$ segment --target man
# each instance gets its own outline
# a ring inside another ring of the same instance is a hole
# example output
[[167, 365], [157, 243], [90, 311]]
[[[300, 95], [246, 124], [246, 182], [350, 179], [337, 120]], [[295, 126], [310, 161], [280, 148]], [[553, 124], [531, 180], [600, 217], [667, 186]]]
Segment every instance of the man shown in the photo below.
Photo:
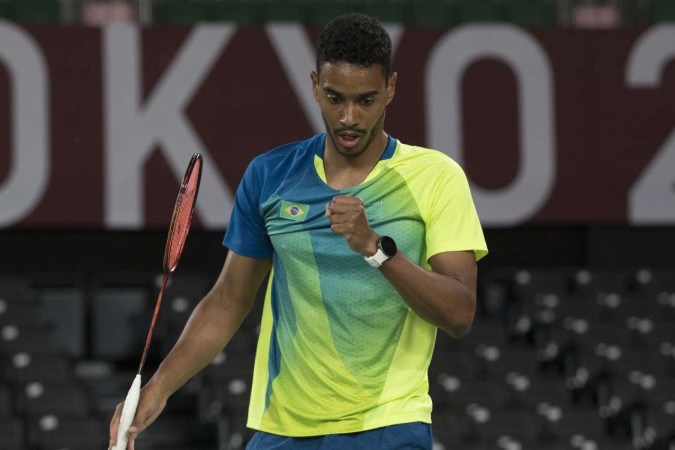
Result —
[[[235, 205], [224, 243], [230, 250], [221, 273], [211, 292], [198, 304], [178, 342], [141, 393], [140, 403], [130, 434], [130, 449], [137, 435], [158, 417], [170, 395], [213, 359], [229, 341], [250, 310], [259, 284], [270, 273], [256, 358], [248, 426], [258, 431], [247, 447], [253, 449], [320, 448], [325, 449], [432, 448], [427, 373], [438, 327], [457, 338], [468, 331], [474, 318], [476, 290], [476, 260], [488, 253], [465, 175], [456, 163], [440, 152], [406, 145], [387, 135], [383, 128], [386, 108], [394, 98], [397, 75], [391, 71], [391, 41], [377, 19], [354, 13], [334, 19], [320, 34], [316, 71], [311, 74], [312, 88], [327, 130], [305, 141], [284, 145], [255, 158], [248, 168], [237, 191]], [[121, 404], [111, 422], [111, 437], [115, 439]]]

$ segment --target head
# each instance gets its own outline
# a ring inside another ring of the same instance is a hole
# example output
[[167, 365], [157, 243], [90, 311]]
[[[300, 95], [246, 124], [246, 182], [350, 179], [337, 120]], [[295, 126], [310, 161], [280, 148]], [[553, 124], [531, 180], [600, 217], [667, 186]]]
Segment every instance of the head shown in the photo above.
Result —
[[350, 13], [335, 18], [324, 27], [320, 35], [316, 60], [316, 72], [320, 74], [323, 64], [328, 62], [332, 63], [343, 62], [366, 68], [378, 65], [382, 69], [384, 79], [388, 78], [391, 71], [391, 39], [381, 23], [375, 17], [357, 13]]
[[318, 46], [316, 71], [312, 72], [312, 79], [314, 95], [320, 107], [330, 142], [336, 151], [346, 156], [355, 156], [365, 152], [378, 137], [384, 137], [383, 127], [386, 108], [393, 99], [395, 88], [396, 74], [391, 72], [391, 40], [387, 32], [376, 18], [358, 13], [352, 13], [335, 18], [321, 32]]

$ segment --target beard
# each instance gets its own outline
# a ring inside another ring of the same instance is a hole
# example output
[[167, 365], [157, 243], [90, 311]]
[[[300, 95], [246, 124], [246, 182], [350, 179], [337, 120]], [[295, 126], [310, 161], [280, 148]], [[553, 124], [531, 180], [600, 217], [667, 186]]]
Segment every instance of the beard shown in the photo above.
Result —
[[[342, 126], [332, 129], [329, 125], [325, 115], [322, 115], [326, 130], [326, 132], [332, 143], [334, 148], [340, 155], [352, 158], [361, 155], [370, 145], [377, 136], [383, 129], [383, 125], [385, 116], [385, 111], [383, 111], [381, 115], [369, 130], [355, 127], [344, 127]], [[346, 132], [358, 135], [360, 140], [359, 145], [353, 148], [346, 148], [340, 145], [337, 139], [338, 135]]]

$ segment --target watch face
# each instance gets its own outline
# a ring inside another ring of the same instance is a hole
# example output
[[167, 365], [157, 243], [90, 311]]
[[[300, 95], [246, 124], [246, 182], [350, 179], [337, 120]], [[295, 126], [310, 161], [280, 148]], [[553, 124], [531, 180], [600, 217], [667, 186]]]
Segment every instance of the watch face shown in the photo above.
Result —
[[393, 257], [397, 251], [397, 247], [395, 241], [391, 237], [387, 236], [381, 236], [380, 241], [380, 247], [385, 254], [389, 257]]

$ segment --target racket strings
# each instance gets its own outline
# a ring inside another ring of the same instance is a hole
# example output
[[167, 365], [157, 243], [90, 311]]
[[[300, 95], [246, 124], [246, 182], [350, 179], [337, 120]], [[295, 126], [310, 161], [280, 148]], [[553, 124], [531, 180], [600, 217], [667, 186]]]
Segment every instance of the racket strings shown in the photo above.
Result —
[[171, 272], [175, 269], [183, 249], [186, 238], [189, 231], [192, 216], [194, 211], [194, 207], [199, 188], [202, 164], [201, 158], [193, 158], [188, 168], [180, 188], [169, 231], [169, 235], [164, 257], [164, 270]]

